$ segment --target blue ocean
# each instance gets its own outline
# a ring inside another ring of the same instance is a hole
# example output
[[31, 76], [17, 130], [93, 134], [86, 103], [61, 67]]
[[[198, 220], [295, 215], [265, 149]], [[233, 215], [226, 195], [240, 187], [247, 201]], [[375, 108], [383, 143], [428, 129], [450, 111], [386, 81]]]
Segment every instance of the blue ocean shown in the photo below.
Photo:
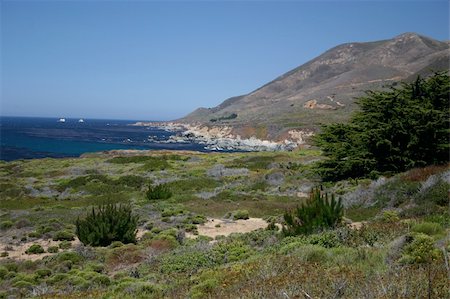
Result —
[[154, 127], [129, 126], [137, 121], [131, 120], [70, 119], [66, 118], [64, 122], [57, 118], [11, 117], [0, 117], [0, 160], [10, 161], [20, 159], [28, 159], [50, 157], [77, 157], [84, 153], [120, 149], [158, 150], [162, 149], [179, 150], [189, 150], [204, 151], [203, 146], [195, 143], [176, 144], [163, 142], [177, 132], [170, 132]]

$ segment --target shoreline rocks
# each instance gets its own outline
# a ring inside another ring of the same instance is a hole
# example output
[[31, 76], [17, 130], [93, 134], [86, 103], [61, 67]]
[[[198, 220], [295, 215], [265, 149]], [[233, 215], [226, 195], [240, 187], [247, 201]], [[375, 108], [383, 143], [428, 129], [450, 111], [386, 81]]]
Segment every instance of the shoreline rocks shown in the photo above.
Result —
[[149, 126], [175, 133], [166, 140], [157, 141], [163, 143], [195, 143], [204, 145], [204, 149], [214, 151], [291, 151], [302, 145], [306, 145], [305, 139], [313, 135], [313, 132], [309, 131], [291, 130], [288, 132], [289, 138], [280, 141], [262, 140], [253, 136], [249, 138], [243, 138], [239, 135], [233, 134], [233, 128], [228, 126], [212, 126], [189, 124], [170, 122], [137, 122], [132, 126]]

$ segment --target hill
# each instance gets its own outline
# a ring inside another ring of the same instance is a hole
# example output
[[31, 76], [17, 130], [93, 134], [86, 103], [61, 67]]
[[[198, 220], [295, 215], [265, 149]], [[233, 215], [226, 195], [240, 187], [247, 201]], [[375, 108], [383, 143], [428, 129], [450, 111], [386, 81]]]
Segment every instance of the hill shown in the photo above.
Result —
[[232, 126], [234, 134], [249, 137], [253, 136], [275, 140], [283, 140], [290, 129], [316, 130], [320, 124], [346, 120], [355, 107], [355, 97], [362, 95], [366, 90], [377, 90], [395, 86], [398, 82], [414, 80], [418, 75], [425, 76], [433, 71], [448, 70], [450, 57], [449, 43], [440, 41], [413, 33], [405, 33], [391, 39], [379, 41], [360, 43], [356, 42], [343, 44], [331, 49], [314, 59], [286, 73], [248, 94], [229, 98], [215, 108], [199, 108], [176, 122], [214, 126]]

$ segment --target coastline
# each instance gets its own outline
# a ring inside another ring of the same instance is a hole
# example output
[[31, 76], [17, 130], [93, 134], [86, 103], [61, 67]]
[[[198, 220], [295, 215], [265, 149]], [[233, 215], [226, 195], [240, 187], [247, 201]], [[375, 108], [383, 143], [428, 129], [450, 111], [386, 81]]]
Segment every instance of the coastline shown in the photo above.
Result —
[[291, 151], [300, 147], [308, 147], [306, 140], [315, 134], [312, 131], [306, 130], [289, 130], [286, 135], [288, 137], [281, 140], [271, 140], [259, 139], [255, 136], [251, 136], [247, 138], [233, 133], [233, 128], [229, 126], [210, 126], [202, 124], [191, 124], [175, 122], [144, 122], [140, 121], [130, 125], [133, 126], [154, 127], [176, 133], [167, 140], [157, 142], [164, 143], [195, 143], [203, 145], [206, 150], [217, 151]]

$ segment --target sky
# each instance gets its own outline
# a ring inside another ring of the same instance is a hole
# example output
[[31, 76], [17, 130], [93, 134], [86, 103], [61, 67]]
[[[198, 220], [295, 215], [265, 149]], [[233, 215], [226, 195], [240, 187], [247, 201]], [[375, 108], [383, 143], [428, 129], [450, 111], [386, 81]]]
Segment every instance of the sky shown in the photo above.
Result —
[[230, 97], [248, 93], [292, 69], [310, 60], [338, 44], [388, 39], [405, 32], [414, 32], [440, 40], [449, 40], [449, 0], [393, 1], [143, 1], [17, 1], [0, 0], [1, 83], [0, 116], [72, 117], [141, 120], [169, 120], [181, 117], [199, 107], [213, 107]]

